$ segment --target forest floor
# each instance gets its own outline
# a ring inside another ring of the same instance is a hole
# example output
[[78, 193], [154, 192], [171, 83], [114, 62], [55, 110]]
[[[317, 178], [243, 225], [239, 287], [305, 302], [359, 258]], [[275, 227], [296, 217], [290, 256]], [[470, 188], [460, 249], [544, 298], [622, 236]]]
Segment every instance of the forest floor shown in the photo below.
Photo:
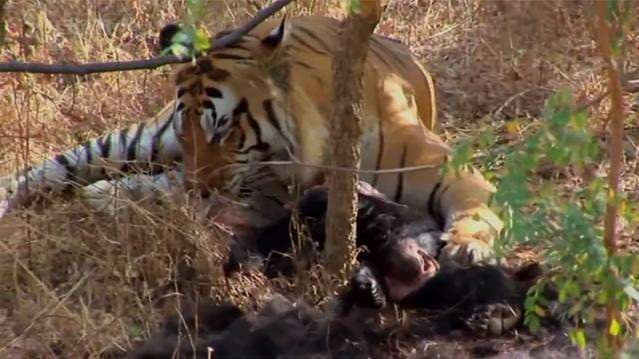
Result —
[[[167, 313], [172, 313], [188, 293], [205, 298], [228, 298], [246, 307], [257, 307], [270, 294], [281, 290], [321, 307], [329, 293], [320, 280], [271, 284], [258, 274], [223, 281], [220, 265], [227, 251], [224, 234], [196, 220], [184, 206], [156, 208], [131, 203], [125, 215], [110, 216], [90, 211], [79, 201], [58, 201], [44, 209], [25, 210], [0, 220], [0, 357], [97, 357], [106, 352], [126, 351], [154, 331]], [[577, 103], [586, 104], [606, 90], [602, 66], [590, 29], [591, 16], [581, 1], [481, 1], [391, 0], [377, 31], [408, 44], [433, 74], [437, 87], [442, 137], [451, 143], [475, 137], [489, 129], [498, 136], [497, 145], [506, 147], [519, 142], [541, 125], [545, 99], [559, 89], [570, 89]], [[82, 77], [14, 74], [0, 74], [0, 173], [4, 175], [103, 133], [151, 118], [167, 103], [172, 95], [168, 68], [151, 71], [101, 74]], [[158, 29], [181, 18], [185, 3], [177, 0], [138, 1], [130, 0], [61, 0], [57, 1], [15, 0], [4, 5], [8, 31], [0, 43], [0, 61], [15, 59], [48, 62], [88, 62], [146, 58], [156, 54]], [[518, 333], [498, 339], [438, 338], [399, 352], [404, 355], [439, 357], [591, 357], [571, 346], [564, 330], [538, 337]], [[639, 203], [639, 96], [629, 94], [622, 186], [631, 202]], [[205, 19], [212, 33], [243, 23], [265, 0], [245, 1], [208, 1]], [[287, 9], [289, 15], [316, 14], [339, 16], [338, 1], [299, 1]], [[606, 100], [589, 105], [593, 130], [605, 144]], [[580, 183], [579, 174], [565, 169], [550, 169], [543, 179], [567, 186]], [[637, 249], [639, 230], [622, 226], [621, 250]], [[512, 263], [538, 258], [537, 248], [519, 248], [508, 256]], [[639, 30], [629, 35], [628, 59], [639, 59]], [[628, 63], [627, 72], [637, 72], [639, 63]], [[606, 174], [607, 163], [601, 162], [595, 170]]]

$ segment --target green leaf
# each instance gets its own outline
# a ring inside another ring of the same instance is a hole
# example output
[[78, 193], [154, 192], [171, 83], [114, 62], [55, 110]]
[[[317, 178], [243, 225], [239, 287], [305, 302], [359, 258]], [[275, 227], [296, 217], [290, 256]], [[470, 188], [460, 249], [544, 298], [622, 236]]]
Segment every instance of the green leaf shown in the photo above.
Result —
[[532, 316], [527, 316], [525, 320], [525, 324], [528, 325], [529, 329], [534, 333], [538, 332], [541, 328], [540, 318], [535, 315], [530, 315]]
[[208, 34], [205, 30], [201, 29], [195, 29], [193, 37], [193, 43], [196, 53], [201, 53], [205, 52], [210, 49], [211, 45], [210, 42], [210, 38]]
[[597, 293], [596, 300], [598, 304], [603, 305], [607, 304], [609, 300], [608, 293], [605, 291], [600, 291], [598, 292]]
[[577, 330], [573, 330], [570, 334], [570, 337], [573, 343], [577, 345], [582, 349], [584, 349], [586, 345], [586, 339], [584, 331], [581, 329], [575, 329]]
[[163, 51], [163, 54], [167, 54], [171, 53], [177, 56], [184, 57], [190, 57], [194, 58], [210, 49], [211, 45], [210, 41], [210, 37], [207, 31], [203, 28], [197, 28], [194, 26], [189, 26], [187, 25], [180, 31], [171, 38], [172, 45]]
[[204, 14], [205, 2], [204, 0], [187, 0], [186, 4], [187, 8], [185, 22], [188, 25], [194, 25], [201, 20]]
[[608, 21], [615, 21], [615, 18], [619, 17], [620, 11], [620, 5], [618, 0], [606, 0], [606, 16]]
[[495, 146], [497, 139], [494, 131], [490, 128], [481, 133], [478, 142], [480, 148], [483, 149], [489, 149]]
[[546, 316], [546, 312], [541, 306], [537, 305], [534, 306], [534, 311], [536, 315], [540, 317], [544, 317]]
[[455, 146], [450, 164], [455, 171], [459, 171], [462, 167], [466, 165], [471, 161], [473, 153], [472, 149], [472, 145], [471, 141], [463, 141], [456, 146]]
[[191, 36], [189, 35], [189, 31], [192, 27], [187, 27], [187, 30], [182, 30], [178, 32], [171, 38], [171, 42], [174, 44], [179, 43], [185, 44], [189, 44], [193, 41], [191, 41]]
[[179, 43], [175, 43], [163, 51], [163, 54], [168, 54], [170, 53], [176, 56], [181, 57], [189, 57], [190, 53], [189, 48]]
[[135, 323], [134, 323], [128, 328], [129, 330], [129, 335], [133, 337], [142, 337], [144, 333], [144, 329], [139, 325]]
[[621, 331], [621, 327], [617, 320], [613, 318], [610, 324], [609, 333], [609, 334], [613, 336], [617, 336], [619, 335]]
[[349, 16], [359, 14], [361, 13], [361, 4], [360, 0], [349, 0], [347, 8], [347, 12]]

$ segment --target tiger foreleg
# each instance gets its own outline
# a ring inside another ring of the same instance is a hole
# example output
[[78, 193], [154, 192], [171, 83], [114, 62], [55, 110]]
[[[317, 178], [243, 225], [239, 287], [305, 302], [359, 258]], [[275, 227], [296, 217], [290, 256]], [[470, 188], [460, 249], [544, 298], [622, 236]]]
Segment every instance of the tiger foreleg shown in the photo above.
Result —
[[[91, 139], [80, 145], [62, 152], [45, 160], [40, 164], [32, 166], [26, 170], [0, 179], [0, 218], [13, 209], [28, 205], [33, 199], [44, 194], [59, 194], [73, 192], [79, 188], [104, 180], [108, 181], [114, 178], [125, 177], [137, 173], [156, 173], [165, 168], [173, 168], [182, 156], [182, 149], [174, 130], [173, 101], [151, 121], [136, 124], [124, 129]], [[99, 188], [108, 192], [109, 185], [101, 184]]]
[[448, 240], [440, 255], [440, 260], [451, 260], [460, 264], [481, 263], [495, 263], [495, 258], [493, 249], [494, 241], [499, 235], [503, 227], [503, 222], [487, 205], [489, 196], [495, 189], [475, 169], [469, 168], [456, 173], [450, 173], [444, 176], [442, 183], [445, 190], [440, 196], [441, 209], [445, 219], [445, 228]]
[[[492, 247], [503, 226], [502, 220], [488, 207], [489, 197], [496, 189], [477, 171], [470, 166], [455, 168], [449, 166], [451, 150], [433, 132], [425, 131], [418, 125], [406, 126], [388, 127], [386, 132], [394, 136], [388, 136], [385, 148], [401, 149], [399, 163], [406, 167], [414, 167], [425, 166], [423, 170], [380, 176], [376, 187], [390, 197], [404, 204], [423, 210], [434, 219], [445, 233], [446, 244], [440, 255], [440, 261], [452, 260], [461, 265], [482, 262], [491, 262], [494, 254]], [[382, 157], [382, 168], [396, 168], [398, 161], [392, 150], [388, 150]], [[448, 166], [444, 172], [442, 166]]]
[[116, 180], [104, 180], [82, 187], [78, 192], [82, 201], [95, 211], [107, 214], [114, 215], [125, 209], [141, 203], [154, 203], [163, 205], [179, 203], [184, 197], [183, 172], [176, 170], [172, 171], [162, 172], [156, 175], [149, 175], [139, 174], [127, 176]]

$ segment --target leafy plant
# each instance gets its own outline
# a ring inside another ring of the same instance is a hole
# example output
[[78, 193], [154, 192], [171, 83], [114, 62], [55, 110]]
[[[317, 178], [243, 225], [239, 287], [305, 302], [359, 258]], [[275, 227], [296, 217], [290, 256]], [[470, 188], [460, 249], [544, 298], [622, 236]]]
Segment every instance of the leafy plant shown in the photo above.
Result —
[[[639, 302], [639, 293], [635, 288], [639, 282], [639, 258], [632, 255], [608, 252], [603, 241], [603, 218], [605, 211], [608, 188], [602, 178], [595, 178], [578, 187], [562, 186], [547, 180], [531, 181], [532, 175], [544, 164], [559, 168], [571, 167], [577, 171], [584, 168], [600, 157], [598, 141], [589, 131], [586, 112], [576, 111], [569, 91], [561, 91], [552, 96], [547, 103], [542, 127], [522, 144], [507, 154], [497, 193], [493, 198], [496, 205], [501, 208], [506, 227], [501, 239], [497, 244], [500, 251], [506, 250], [519, 243], [533, 244], [544, 249], [544, 260], [552, 270], [546, 278], [531, 290], [525, 304], [526, 310], [526, 323], [534, 330], [540, 328], [540, 319], [548, 315], [547, 302], [542, 295], [544, 286], [551, 283], [558, 289], [560, 303], [564, 309], [559, 314], [573, 321], [575, 327], [571, 335], [572, 341], [582, 347], [586, 345], [592, 334], [586, 333], [583, 329], [593, 327], [604, 308], [613, 302], [619, 310], [624, 311], [628, 309], [632, 301]], [[621, 323], [615, 320], [603, 331], [615, 336], [622, 336], [631, 333], [631, 323]], [[622, 196], [619, 200], [625, 218], [636, 223], [639, 218], [639, 211], [636, 206], [628, 206]]]
[[[503, 157], [503, 165], [495, 173], [498, 183], [498, 190], [492, 198], [494, 206], [499, 208], [506, 227], [496, 245], [497, 252], [503, 254], [518, 244], [529, 244], [542, 249], [544, 262], [551, 271], [543, 280], [531, 289], [525, 303], [526, 322], [533, 331], [539, 329], [543, 318], [552, 315], [574, 323], [571, 338], [575, 344], [585, 347], [589, 341], [597, 341], [602, 354], [609, 353], [610, 348], [604, 339], [606, 335], [626, 338], [632, 333], [634, 323], [614, 319], [599, 331], [586, 331], [585, 328], [594, 328], [604, 319], [601, 315], [610, 304], [622, 312], [627, 311], [633, 302], [639, 302], [639, 256], [608, 251], [604, 241], [604, 217], [610, 190], [603, 177], [581, 178], [581, 185], [568, 185], [535, 175], [547, 168], [558, 169], [571, 169], [577, 172], [585, 172], [595, 161], [599, 162], [604, 158], [598, 140], [590, 131], [587, 113], [576, 109], [570, 90], [561, 90], [548, 99], [540, 128], [518, 145], [497, 156], [496, 139], [493, 133], [485, 132], [475, 143], [477, 148], [494, 152], [482, 158], [484, 164], [492, 168], [495, 157]], [[616, 198], [621, 215], [630, 227], [639, 225], [639, 206], [628, 203], [624, 196], [617, 194]], [[472, 146], [467, 140], [455, 147], [450, 165], [457, 170], [471, 160]], [[550, 284], [558, 291], [559, 310], [554, 309], [543, 295], [545, 287]]]
[[[598, 140], [590, 131], [587, 113], [583, 109], [577, 110], [569, 91], [563, 90], [551, 96], [547, 102], [541, 127], [518, 146], [506, 150], [501, 156], [490, 155], [483, 158], [487, 163], [500, 156], [504, 159], [502, 168], [492, 175], [499, 179], [498, 191], [493, 197], [493, 202], [501, 211], [507, 226], [496, 246], [498, 252], [503, 253], [517, 244], [532, 244], [543, 250], [544, 261], [551, 270], [543, 280], [530, 290], [525, 304], [526, 322], [532, 330], [539, 329], [542, 318], [551, 314], [570, 321], [575, 325], [570, 335], [573, 342], [583, 348], [591, 341], [596, 342], [602, 356], [616, 356], [620, 353], [621, 341], [630, 337], [636, 325], [620, 314], [628, 311], [633, 302], [639, 302], [639, 256], [617, 252], [615, 223], [618, 215], [624, 218], [630, 228], [639, 226], [639, 205], [629, 203], [618, 188], [623, 123], [622, 102], [619, 95], [620, 77], [612, 61], [618, 61], [623, 53], [625, 44], [624, 32], [635, 23], [634, 6], [628, 1], [609, 1], [595, 4], [598, 8], [598, 41], [606, 64], [612, 100], [610, 150], [609, 162], [611, 166], [608, 183], [602, 177], [582, 176], [579, 184], [564, 184], [533, 175], [549, 167], [556, 170], [569, 168], [577, 172], [585, 172], [595, 161], [602, 162], [603, 156]], [[468, 143], [464, 143], [455, 150], [451, 163], [456, 169], [470, 159]], [[558, 291], [559, 310], [555, 308], [549, 313], [552, 306], [543, 295], [545, 287], [550, 284]], [[479, 147], [493, 149], [495, 142], [493, 133], [484, 133], [479, 140]]]
[[179, 57], [186, 57], [194, 58], [206, 52], [211, 46], [210, 35], [206, 29], [200, 24], [205, 12], [205, 0], [187, 0], [187, 6], [181, 30], [176, 33], [171, 39], [172, 45], [164, 50], [162, 54], [173, 54]]

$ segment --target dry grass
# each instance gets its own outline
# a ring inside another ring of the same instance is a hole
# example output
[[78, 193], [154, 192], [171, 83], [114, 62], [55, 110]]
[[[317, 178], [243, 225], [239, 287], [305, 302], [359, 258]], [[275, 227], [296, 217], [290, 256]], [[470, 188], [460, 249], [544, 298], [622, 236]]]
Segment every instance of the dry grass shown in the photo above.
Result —
[[[186, 206], [134, 206], [126, 216], [108, 217], [91, 212], [79, 202], [58, 202], [44, 210], [29, 210], [0, 221], [0, 357], [98, 356], [109, 351], [124, 351], [155, 328], [162, 315], [180, 305], [181, 298], [225, 296], [250, 307], [273, 290], [283, 290], [303, 296], [317, 305], [328, 290], [319, 279], [303, 288], [270, 283], [257, 274], [225, 283], [221, 279], [220, 264], [226, 249], [225, 236], [195, 220]], [[602, 92], [601, 68], [581, 1], [551, 2], [392, 0], [378, 31], [409, 44], [434, 73], [439, 91], [444, 136], [448, 139], [475, 135], [488, 125], [500, 131], [505, 119], [515, 118], [533, 127], [546, 96], [560, 87], [570, 87], [581, 101]], [[169, 68], [155, 71], [105, 74], [85, 77], [0, 74], [0, 173], [8, 173], [93, 136], [152, 117], [168, 100], [172, 90], [167, 84]], [[9, 29], [5, 42], [0, 45], [0, 60], [19, 59], [49, 62], [125, 60], [153, 56], [157, 45], [156, 32], [165, 24], [180, 18], [185, 3], [172, 0], [142, 1], [125, 0], [61, 1], [10, 0], [5, 8]], [[210, 0], [207, 20], [212, 33], [242, 22], [264, 1]], [[639, 158], [638, 98], [628, 123], [627, 159], [623, 188], [639, 201]], [[288, 9], [289, 13], [340, 14], [335, 1], [307, 1], [300, 1]], [[639, 58], [639, 40], [636, 32], [631, 38], [629, 58]], [[593, 108], [594, 117], [600, 119], [604, 105]], [[626, 240], [637, 239], [637, 232], [625, 231]]]

